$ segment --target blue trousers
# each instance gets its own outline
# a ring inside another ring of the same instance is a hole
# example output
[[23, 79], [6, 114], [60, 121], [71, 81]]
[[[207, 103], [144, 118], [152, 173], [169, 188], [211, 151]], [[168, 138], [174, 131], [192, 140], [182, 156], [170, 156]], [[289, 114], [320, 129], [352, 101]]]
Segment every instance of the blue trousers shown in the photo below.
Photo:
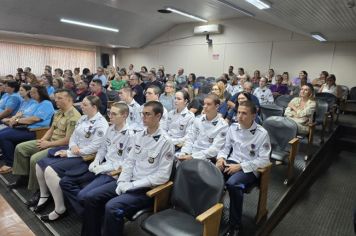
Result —
[[27, 130], [28, 129], [20, 129], [12, 128], [8, 127], [0, 131], [0, 147], [2, 150], [4, 158], [5, 165], [10, 166], [14, 165], [13, 164], [14, 158], [14, 153], [16, 145], [23, 142], [35, 139], [35, 132]]
[[89, 192], [109, 182], [116, 181], [114, 178], [108, 175], [101, 175], [101, 174], [97, 176], [93, 173], [89, 171], [77, 177], [69, 176], [64, 176], [60, 181], [60, 186], [66, 199], [68, 200], [77, 213], [78, 215], [82, 216], [84, 211], [83, 200]]
[[[115, 191], [117, 185], [115, 180], [94, 189], [87, 193], [83, 200], [84, 204], [84, 208], [82, 230], [82, 236], [96, 236], [100, 235], [109, 236], [115, 235], [122, 236], [124, 227], [124, 217], [133, 215], [138, 211], [149, 207], [153, 205], [153, 200], [145, 195], [149, 188], [144, 188], [128, 191], [125, 193], [118, 196]], [[102, 217], [104, 218], [103, 221], [103, 227], [101, 227]]]
[[230, 176], [224, 176], [228, 178], [226, 182], [226, 186], [229, 193], [230, 201], [230, 214], [229, 223], [230, 227], [236, 228], [240, 227], [241, 223], [243, 204], [243, 198], [245, 190], [250, 187], [257, 183], [258, 179], [252, 172], [248, 173], [245, 173], [241, 170]]

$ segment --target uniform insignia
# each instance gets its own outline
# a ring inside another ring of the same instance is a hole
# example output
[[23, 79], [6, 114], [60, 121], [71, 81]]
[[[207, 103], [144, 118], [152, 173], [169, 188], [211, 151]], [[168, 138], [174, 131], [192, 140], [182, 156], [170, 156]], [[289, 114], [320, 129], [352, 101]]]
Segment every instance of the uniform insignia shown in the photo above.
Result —
[[123, 151], [122, 149], [118, 149], [117, 153], [120, 157], [121, 155], [122, 157]]
[[122, 134], [125, 135], [127, 130], [123, 130], [125, 131], [121, 131]]
[[254, 129], [252, 130], [249, 131], [254, 135], [256, 131], [256, 129]]
[[180, 125], [179, 129], [182, 130], [184, 129], [184, 125]]
[[224, 137], [226, 136], [226, 132], [221, 132], [221, 136]]
[[269, 143], [265, 143], [264, 142], [263, 147], [265, 150], [269, 150], [270, 148], [270, 144]]
[[153, 157], [149, 157], [148, 160], [149, 163], [152, 164], [154, 163], [154, 158]]
[[186, 115], [187, 114], [182, 114], [183, 119]]
[[215, 121], [211, 123], [215, 126], [216, 126], [216, 125], [218, 122], [219, 121]]
[[255, 150], [252, 149], [252, 151], [251, 149], [249, 155], [251, 156], [255, 156], [256, 152], [255, 154]]
[[99, 130], [98, 133], [98, 137], [103, 137], [104, 136], [104, 132], [101, 130]]
[[213, 143], [214, 139], [215, 138], [209, 138], [208, 142], [209, 140], [209, 143]]
[[255, 144], [251, 144], [251, 149], [255, 149], [256, 148]]
[[168, 152], [165, 157], [167, 161], [168, 160], [172, 160], [174, 156], [172, 152]]
[[90, 138], [91, 134], [91, 132], [89, 130], [87, 133], [86, 131], [85, 138]]
[[161, 135], [155, 135], [157, 136], [153, 136], [153, 139], [156, 141], [158, 141]]
[[95, 123], [95, 120], [91, 120], [90, 123], [93, 124]]
[[130, 104], [129, 106], [134, 107], [134, 104]]
[[129, 153], [131, 151], [132, 147], [128, 147], [127, 150]]
[[111, 141], [108, 137], [106, 140], [107, 146], [110, 146], [111, 145]]
[[168, 117], [168, 120], [171, 121], [173, 119], [170, 117]]

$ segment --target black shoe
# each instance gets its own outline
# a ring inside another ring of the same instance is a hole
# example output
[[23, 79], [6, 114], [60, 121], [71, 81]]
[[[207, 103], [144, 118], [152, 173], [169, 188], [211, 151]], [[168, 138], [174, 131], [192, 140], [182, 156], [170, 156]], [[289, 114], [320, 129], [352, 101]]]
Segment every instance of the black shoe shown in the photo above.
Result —
[[59, 220], [63, 218], [68, 215], [67, 209], [66, 211], [60, 214], [58, 212], [54, 211], [58, 216], [57, 218], [52, 220], [50, 219], [49, 218], [49, 214], [45, 215], [43, 215], [39, 218], [44, 222], [51, 222]]
[[19, 176], [17, 180], [15, 182], [11, 183], [10, 183], [6, 186], [11, 189], [17, 188], [19, 187], [26, 186], [28, 182], [28, 180], [27, 176], [20, 175], [22, 176]]
[[32, 207], [37, 206], [40, 196], [40, 192], [38, 189], [32, 196], [30, 200], [26, 202], [25, 201], [25, 205], [29, 206], [27, 207]]
[[35, 208], [33, 210], [34, 213], [38, 213], [45, 209], [53, 200], [52, 196], [47, 196], [49, 197], [40, 197], [41, 200], [41, 198], [44, 199], [48, 199], [45, 202], [40, 205], [35, 206]]

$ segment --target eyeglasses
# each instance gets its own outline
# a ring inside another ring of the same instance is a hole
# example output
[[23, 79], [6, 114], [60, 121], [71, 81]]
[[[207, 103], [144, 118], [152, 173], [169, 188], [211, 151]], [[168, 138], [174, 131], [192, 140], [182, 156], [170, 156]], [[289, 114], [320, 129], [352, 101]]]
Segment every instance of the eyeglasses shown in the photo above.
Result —
[[107, 112], [108, 116], [121, 116], [122, 114], [114, 112], [109, 111]]

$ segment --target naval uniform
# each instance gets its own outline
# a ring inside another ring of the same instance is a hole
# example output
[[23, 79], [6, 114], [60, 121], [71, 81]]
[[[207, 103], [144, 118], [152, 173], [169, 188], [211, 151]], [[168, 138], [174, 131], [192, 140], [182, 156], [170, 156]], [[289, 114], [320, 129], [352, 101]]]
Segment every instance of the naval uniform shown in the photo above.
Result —
[[127, 104], [129, 108], [129, 115], [126, 121], [130, 129], [138, 131], [143, 130], [141, 114], [140, 116], [141, 108], [141, 106], [133, 99], [130, 104]]
[[[231, 227], [239, 227], [241, 223], [244, 190], [250, 187], [258, 182], [258, 174], [257, 169], [264, 167], [269, 164], [269, 157], [271, 150], [270, 140], [266, 130], [255, 122], [252, 125], [249, 129], [244, 129], [237, 123], [233, 123], [230, 127], [227, 133], [225, 145], [218, 155], [218, 158], [224, 158], [229, 163], [239, 163], [241, 166], [241, 170], [229, 176], [224, 176], [227, 178], [226, 185], [230, 198], [230, 218], [229, 223]], [[232, 147], [232, 154], [229, 156]]]
[[[123, 165], [123, 168], [117, 183], [111, 182], [103, 185], [88, 193], [84, 198], [84, 207], [82, 231], [82, 236], [113, 235], [123, 235], [124, 217], [131, 216], [140, 210], [152, 206], [153, 200], [146, 196], [146, 191], [153, 187], [164, 183], [168, 181], [172, 170], [173, 160], [174, 146], [166, 136], [163, 130], [160, 128], [153, 134], [148, 134], [146, 130], [138, 133], [134, 136], [133, 147]], [[103, 230], [101, 231], [102, 216], [104, 219]]]
[[86, 172], [75, 176], [65, 175], [60, 181], [60, 185], [63, 193], [69, 201], [78, 214], [78, 215], [82, 215], [84, 209], [83, 208], [82, 202], [87, 193], [102, 185], [112, 181], [116, 182], [114, 177], [110, 176], [109, 172], [116, 170], [121, 167], [123, 162], [128, 156], [128, 154], [132, 148], [132, 144], [134, 131], [128, 128], [127, 123], [121, 130], [117, 130], [114, 125], [110, 126], [107, 131], [104, 139], [105, 141], [99, 148], [94, 161], [89, 166]]
[[183, 144], [185, 140], [187, 133], [189, 129], [193, 123], [195, 118], [194, 114], [185, 107], [179, 114], [176, 109], [170, 111], [168, 114], [165, 127], [169, 138], [170, 138], [173, 144], [176, 145]]
[[218, 113], [215, 118], [210, 121], [207, 120], [206, 115], [199, 117], [195, 118], [192, 126], [188, 131], [187, 137], [181, 151], [180, 155], [192, 155], [193, 158], [203, 159], [216, 157], [220, 149], [224, 146], [226, 134], [228, 129], [228, 125]]
[[[43, 158], [47, 157], [49, 148], [41, 150], [37, 147], [37, 140], [33, 140], [21, 143], [16, 146], [14, 155], [13, 174], [18, 175], [29, 175], [28, 190], [37, 190], [38, 186], [35, 169], [35, 164]], [[51, 127], [53, 131], [49, 141], [56, 141], [71, 136], [74, 130], [77, 121], [81, 116], [79, 112], [72, 106], [68, 111], [64, 112], [60, 110], [55, 113]]]
[[269, 88], [265, 87], [263, 88], [259, 87], [255, 89], [253, 95], [257, 97], [259, 101], [260, 105], [270, 104], [274, 102], [273, 94]]

